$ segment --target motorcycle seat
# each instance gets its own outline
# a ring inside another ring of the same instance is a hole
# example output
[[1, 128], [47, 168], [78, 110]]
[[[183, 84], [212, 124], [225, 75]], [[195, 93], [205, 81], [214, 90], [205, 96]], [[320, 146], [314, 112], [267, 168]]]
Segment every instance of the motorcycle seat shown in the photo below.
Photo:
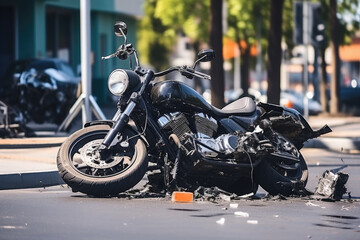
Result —
[[230, 115], [245, 116], [249, 116], [253, 114], [256, 110], [256, 104], [251, 97], [243, 97], [225, 106], [224, 108], [220, 109], [213, 107], [214, 112], [218, 115], [228, 116]]

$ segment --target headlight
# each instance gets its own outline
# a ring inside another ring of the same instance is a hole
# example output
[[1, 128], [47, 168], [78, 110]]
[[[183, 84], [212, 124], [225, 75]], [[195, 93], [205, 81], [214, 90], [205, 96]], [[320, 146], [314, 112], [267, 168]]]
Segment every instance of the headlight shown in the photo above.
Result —
[[108, 88], [110, 92], [114, 95], [120, 96], [124, 93], [127, 88], [129, 84], [129, 78], [127, 72], [121, 69], [116, 69], [109, 75], [108, 82]]

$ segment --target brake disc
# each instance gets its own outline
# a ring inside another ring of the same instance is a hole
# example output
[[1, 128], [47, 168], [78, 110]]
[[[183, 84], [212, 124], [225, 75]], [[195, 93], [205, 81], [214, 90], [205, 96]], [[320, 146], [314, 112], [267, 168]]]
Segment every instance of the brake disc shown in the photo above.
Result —
[[90, 142], [84, 145], [80, 150], [81, 158], [84, 163], [89, 166], [94, 168], [101, 169], [105, 169], [113, 167], [121, 162], [124, 158], [123, 156], [119, 156], [113, 155], [106, 159], [100, 159], [100, 154], [98, 150], [98, 149], [101, 144], [103, 140], [102, 139], [98, 139]]

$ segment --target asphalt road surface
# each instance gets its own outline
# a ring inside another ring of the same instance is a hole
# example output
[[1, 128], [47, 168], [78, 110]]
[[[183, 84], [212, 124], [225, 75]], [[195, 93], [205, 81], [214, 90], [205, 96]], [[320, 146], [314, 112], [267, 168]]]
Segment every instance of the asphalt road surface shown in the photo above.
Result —
[[281, 239], [360, 239], [360, 190], [359, 186], [360, 174], [360, 154], [342, 154], [319, 150], [305, 149], [304, 156], [308, 160], [310, 176], [308, 186], [313, 191], [317, 184], [317, 180], [324, 170], [338, 168], [347, 163], [348, 167], [342, 170], [350, 175], [347, 186], [353, 198], [352, 200], [347, 199], [337, 202], [328, 202], [297, 198], [290, 198], [286, 200], [266, 199], [261, 198], [265, 195], [264, 190], [260, 189], [257, 195], [260, 199], [255, 200], [221, 201], [217, 203], [207, 202], [181, 203], [172, 203], [169, 198], [146, 198], [140, 199], [116, 198], [92, 198], [79, 193], [73, 193], [66, 186], [59, 186], [43, 189], [9, 190], [0, 192], [0, 239], [37, 239], [148, 239]]

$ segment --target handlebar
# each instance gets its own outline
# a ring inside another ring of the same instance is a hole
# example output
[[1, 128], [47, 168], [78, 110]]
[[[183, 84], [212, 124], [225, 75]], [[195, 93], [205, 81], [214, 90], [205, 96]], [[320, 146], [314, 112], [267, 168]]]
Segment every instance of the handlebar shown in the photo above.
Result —
[[211, 80], [211, 76], [208, 75], [194, 70], [193, 68], [190, 68], [186, 66], [181, 67], [173, 66], [168, 69], [154, 74], [155, 77], [163, 76], [169, 73], [174, 71], [178, 71], [184, 76], [190, 79], [194, 76], [208, 80]]
[[[177, 67], [178, 66], [174, 66], [169, 68], [168, 69], [154, 74], [155, 77], [163, 76], [169, 73], [174, 71], [178, 71], [184, 76], [190, 79], [192, 79], [194, 76], [197, 77], [209, 80], [211, 80], [211, 78], [209, 75], [196, 71], [192, 68], [187, 66]], [[125, 44], [127, 45], [122, 44], [113, 54], [106, 56], [101, 57], [102, 60], [105, 60], [117, 57], [123, 60], [126, 59], [133, 54], [135, 55], [136, 67], [136, 68], [141, 69], [138, 58], [137, 53], [132, 44]]]
[[113, 58], [117, 56], [118, 55], [118, 51], [116, 51], [116, 52], [107, 56], [103, 56], [102, 55], [101, 60], [105, 60]]
[[105, 60], [110, 59], [116, 57], [120, 58], [120, 59], [124, 60], [128, 58], [133, 54], [135, 55], [136, 66], [140, 66], [136, 50], [135, 49], [131, 43], [129, 44], [122, 44], [114, 53], [104, 57], [101, 57], [102, 60]]

